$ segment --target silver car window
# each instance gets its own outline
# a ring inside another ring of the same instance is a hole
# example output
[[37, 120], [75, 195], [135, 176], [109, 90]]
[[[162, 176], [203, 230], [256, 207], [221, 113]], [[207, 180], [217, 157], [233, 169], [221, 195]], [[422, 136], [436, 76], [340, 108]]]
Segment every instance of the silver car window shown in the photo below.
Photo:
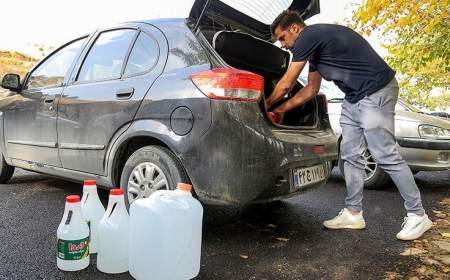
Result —
[[114, 79], [120, 78], [122, 67], [129, 47], [136, 31], [132, 29], [122, 29], [120, 30], [114, 30], [101, 33], [90, 50], [80, 70], [77, 81], [83, 82], [90, 81], [94, 81]]
[[152, 69], [155, 65], [158, 60], [159, 54], [159, 49], [158, 44], [155, 39], [143, 32], [141, 32], [138, 37], [134, 45], [127, 63], [124, 74], [126, 76], [128, 76], [146, 72]]
[[49, 57], [37, 68], [31, 73], [26, 86], [26, 89], [32, 89], [54, 87], [62, 86], [66, 75], [76, 55], [83, 44], [87, 38], [82, 38], [64, 47]]

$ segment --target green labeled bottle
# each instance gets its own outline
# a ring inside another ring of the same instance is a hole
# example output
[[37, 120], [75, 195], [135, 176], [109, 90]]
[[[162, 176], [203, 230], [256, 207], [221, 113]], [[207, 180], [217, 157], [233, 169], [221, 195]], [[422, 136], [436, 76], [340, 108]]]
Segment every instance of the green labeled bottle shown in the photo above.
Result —
[[62, 219], [57, 231], [57, 267], [62, 270], [67, 271], [76, 271], [81, 270], [89, 266], [89, 227], [82, 216], [81, 211], [80, 197], [77, 195], [71, 195], [66, 198], [65, 211]]

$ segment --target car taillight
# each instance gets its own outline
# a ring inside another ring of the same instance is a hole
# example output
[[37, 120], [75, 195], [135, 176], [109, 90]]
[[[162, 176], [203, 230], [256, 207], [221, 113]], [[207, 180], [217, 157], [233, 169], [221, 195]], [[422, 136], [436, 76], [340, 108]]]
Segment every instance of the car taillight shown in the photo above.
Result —
[[191, 78], [195, 85], [205, 94], [211, 99], [228, 100], [254, 102], [258, 102], [262, 95], [264, 88], [264, 79], [262, 76], [246, 71], [230, 68], [218, 68], [198, 73], [192, 75]]
[[318, 104], [321, 109], [322, 109], [324, 113], [328, 113], [328, 102], [326, 96], [327, 95], [322, 94], [318, 94], [317, 97]]
[[325, 149], [324, 145], [316, 145], [312, 147], [312, 150], [313, 154], [320, 155], [325, 153]]

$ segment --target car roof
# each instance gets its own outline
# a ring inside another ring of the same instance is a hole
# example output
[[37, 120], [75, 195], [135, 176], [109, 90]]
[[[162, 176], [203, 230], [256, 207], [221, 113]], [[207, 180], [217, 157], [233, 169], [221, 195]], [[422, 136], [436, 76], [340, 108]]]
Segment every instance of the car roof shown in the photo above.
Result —
[[184, 24], [186, 21], [186, 19], [184, 18], [161, 18], [157, 19], [150, 19], [138, 21], [134, 21], [132, 22], [141, 23], [145, 23], [153, 25], [157, 27], [161, 27], [170, 26], [176, 24], [176, 25], [180, 24]]

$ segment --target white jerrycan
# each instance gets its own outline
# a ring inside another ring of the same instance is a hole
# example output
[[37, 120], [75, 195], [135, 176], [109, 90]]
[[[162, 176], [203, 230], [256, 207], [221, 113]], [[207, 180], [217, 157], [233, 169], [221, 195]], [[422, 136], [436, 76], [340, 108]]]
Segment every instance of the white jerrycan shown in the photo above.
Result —
[[123, 273], [128, 271], [128, 249], [129, 227], [129, 216], [125, 206], [123, 190], [121, 189], [112, 189], [110, 192], [108, 205], [105, 214], [99, 223], [98, 230], [99, 244], [97, 258], [97, 267], [101, 272], [108, 273]]
[[129, 267], [131, 276], [139, 280], [184, 280], [193, 278], [199, 274], [200, 266], [203, 209], [199, 201], [192, 197], [191, 193], [192, 185], [179, 183], [175, 191], [162, 190], [154, 192], [149, 198], [140, 199], [135, 201], [130, 208], [130, 262]]
[[77, 194], [66, 197], [65, 209], [62, 220], [57, 230], [57, 244], [58, 248], [57, 261], [57, 267], [62, 270], [67, 271], [77, 271], [86, 268], [89, 264], [89, 227], [81, 216], [80, 198]]
[[81, 208], [82, 214], [88, 225], [90, 229], [90, 254], [97, 253], [98, 243], [98, 224], [102, 218], [105, 212], [105, 210], [99, 198], [97, 191], [97, 186], [95, 180], [85, 180], [83, 187], [83, 195], [81, 201]]

